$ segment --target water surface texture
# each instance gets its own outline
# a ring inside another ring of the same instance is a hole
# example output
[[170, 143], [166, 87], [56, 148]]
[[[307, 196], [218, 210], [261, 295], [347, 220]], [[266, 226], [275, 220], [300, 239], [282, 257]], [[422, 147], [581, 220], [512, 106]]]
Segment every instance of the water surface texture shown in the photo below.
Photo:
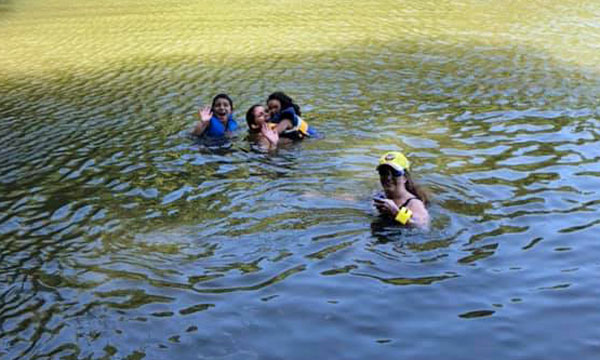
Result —
[[[599, 215], [600, 145], [600, 4], [595, 1], [420, 1], [301, 1], [7, 0], [0, 5], [0, 359], [438, 359], [595, 359], [600, 352]], [[430, 232], [401, 229], [378, 219], [369, 200], [379, 187], [375, 166], [378, 157], [387, 150], [402, 150], [412, 159], [414, 174], [434, 195]], [[302, 107], [306, 120], [324, 135], [268, 154], [255, 151], [245, 139], [244, 110], [276, 90], [287, 91]], [[196, 120], [195, 110], [221, 91], [231, 94], [242, 131], [230, 143], [208, 146], [192, 141], [186, 134]]]

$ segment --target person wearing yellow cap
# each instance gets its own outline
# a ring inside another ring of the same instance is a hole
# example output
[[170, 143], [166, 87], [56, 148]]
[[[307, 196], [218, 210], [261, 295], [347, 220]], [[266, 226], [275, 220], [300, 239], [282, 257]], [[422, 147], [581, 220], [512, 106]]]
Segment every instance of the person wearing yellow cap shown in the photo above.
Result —
[[374, 204], [377, 210], [383, 215], [389, 216], [402, 225], [410, 225], [424, 228], [428, 226], [429, 222], [429, 214], [426, 208], [428, 204], [429, 200], [427, 193], [416, 184], [414, 182], [410, 174], [410, 163], [406, 157], [400, 152], [389, 152], [380, 157], [377, 168], [384, 193], [385, 194], [374, 198]]

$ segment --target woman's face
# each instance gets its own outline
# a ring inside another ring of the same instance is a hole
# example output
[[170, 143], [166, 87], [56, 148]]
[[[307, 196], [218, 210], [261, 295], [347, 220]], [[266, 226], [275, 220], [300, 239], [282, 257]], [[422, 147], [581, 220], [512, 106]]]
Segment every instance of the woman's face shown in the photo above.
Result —
[[389, 166], [383, 166], [378, 170], [380, 178], [380, 182], [385, 193], [388, 198], [395, 196], [401, 187], [404, 182], [404, 175], [398, 176], [397, 172]]
[[261, 106], [257, 106], [253, 111], [254, 119], [254, 123], [259, 127], [268, 122], [269, 120], [269, 114], [265, 108], [265, 107]]
[[223, 98], [218, 98], [215, 102], [213, 108], [213, 112], [218, 116], [226, 116], [232, 113], [232, 109], [231, 105], [227, 99]]
[[272, 99], [267, 102], [267, 104], [269, 113], [272, 118], [273, 116], [281, 111], [281, 103], [279, 100], [275, 99]]

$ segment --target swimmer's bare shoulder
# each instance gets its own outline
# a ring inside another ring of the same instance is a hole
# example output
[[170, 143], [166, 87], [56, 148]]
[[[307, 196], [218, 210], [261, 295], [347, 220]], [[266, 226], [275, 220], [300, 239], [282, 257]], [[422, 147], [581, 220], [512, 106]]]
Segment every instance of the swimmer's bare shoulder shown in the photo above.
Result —
[[412, 211], [412, 216], [411, 221], [415, 226], [419, 227], [424, 228], [428, 227], [430, 220], [429, 212], [426, 208], [424, 203], [419, 199], [415, 199], [409, 203], [407, 207]]

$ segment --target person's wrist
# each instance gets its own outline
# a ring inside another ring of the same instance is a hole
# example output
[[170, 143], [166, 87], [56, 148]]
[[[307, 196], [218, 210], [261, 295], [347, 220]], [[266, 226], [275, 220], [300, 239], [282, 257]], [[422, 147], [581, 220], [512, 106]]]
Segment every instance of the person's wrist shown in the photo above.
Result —
[[393, 218], [395, 218], [395, 220], [404, 225], [406, 225], [410, 220], [412, 216], [412, 211], [405, 207], [403, 207], [398, 210], [397, 215]]

